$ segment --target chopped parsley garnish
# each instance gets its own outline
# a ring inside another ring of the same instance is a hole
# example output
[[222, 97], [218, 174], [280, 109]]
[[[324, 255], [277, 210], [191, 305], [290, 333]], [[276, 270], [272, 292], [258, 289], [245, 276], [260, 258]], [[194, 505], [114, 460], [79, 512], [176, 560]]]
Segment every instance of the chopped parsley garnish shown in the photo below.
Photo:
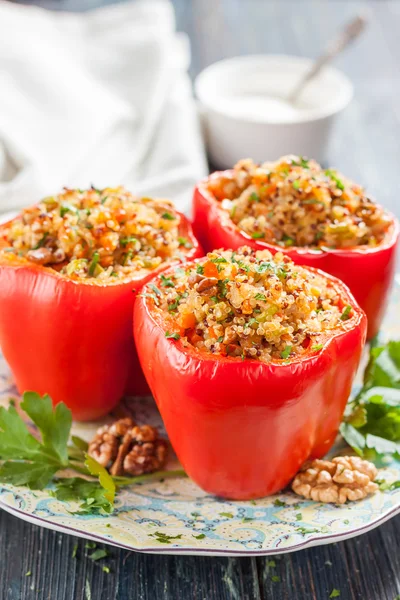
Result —
[[297, 179], [293, 181], [293, 185], [292, 183], [294, 189], [299, 190], [300, 188], [300, 181], [301, 180]]
[[290, 355], [292, 350], [292, 346], [291, 345], [287, 345], [283, 351], [281, 353], [281, 358], [283, 359], [287, 359]]
[[182, 538], [182, 534], [177, 535], [175, 536], [171, 536], [166, 534], [162, 532], [157, 531], [153, 533], [155, 534], [149, 534], [150, 537], [154, 537], [161, 543], [170, 544], [171, 540], [180, 539]]
[[249, 197], [249, 200], [252, 202], [260, 202], [260, 198], [257, 193], [253, 192]]
[[178, 237], [178, 239], [179, 245], [189, 249], [193, 248], [193, 245], [187, 238], [183, 237]]
[[342, 192], [345, 188], [345, 187], [342, 181], [338, 178], [336, 173], [334, 170], [328, 169], [329, 170], [325, 170], [325, 175], [335, 182], [337, 188], [341, 190]]
[[223, 263], [227, 263], [228, 261], [223, 257], [218, 257], [214, 259], [210, 259], [210, 262], [217, 264]]
[[88, 558], [94, 561], [96, 561], [104, 558], [108, 556], [108, 552], [104, 549], [96, 549], [95, 551], [88, 556]]
[[234, 517], [234, 515], [232, 513], [228, 512], [220, 512], [219, 515], [223, 517], [228, 518], [230, 519]]
[[258, 300], [262, 301], [266, 301], [266, 297], [265, 295], [261, 293], [257, 293], [255, 296], [255, 299]]
[[201, 533], [203, 534], [195, 535], [191, 536], [194, 537], [196, 539], [204, 539], [206, 537], [205, 534]]
[[311, 349], [313, 351], [318, 351], [322, 349], [323, 348], [323, 344], [317, 344], [319, 345], [312, 346]]
[[284, 243], [286, 247], [293, 246], [295, 242], [295, 240], [289, 236], [285, 234], [284, 234], [282, 238], [282, 240]]
[[224, 339], [224, 336], [219, 336], [221, 337], [218, 337], [216, 341], [219, 343], [222, 343]]
[[340, 317], [341, 320], [344, 321], [349, 319], [350, 318], [350, 314], [352, 310], [352, 307], [349, 305], [347, 305], [344, 309]]
[[261, 274], [264, 273], [268, 270], [273, 270], [274, 268], [273, 263], [269, 262], [263, 262], [255, 266], [256, 273], [257, 272]]
[[167, 277], [162, 274], [160, 276], [161, 281], [161, 285], [164, 287], [175, 287], [175, 285], [171, 277]]
[[99, 253], [98, 252], [94, 252], [92, 260], [89, 266], [88, 273], [91, 276], [93, 276], [100, 259]]
[[179, 340], [180, 339], [180, 335], [179, 334], [174, 332], [172, 333], [168, 331], [165, 332], [165, 336], [168, 340], [169, 339]]
[[339, 589], [334, 588], [329, 596], [330, 599], [335, 598], [336, 598], [340, 597], [341, 593]]
[[161, 297], [162, 295], [162, 293], [158, 287], [154, 284], [150, 284], [152, 283], [148, 284], [148, 287], [153, 290], [153, 291], [157, 296]]
[[223, 297], [226, 297], [228, 291], [227, 286], [228, 281], [229, 283], [229, 279], [225, 279], [223, 280], [219, 280], [217, 284], [218, 286], [218, 290], [219, 294]]
[[33, 249], [37, 249], [41, 248], [45, 244], [46, 240], [49, 235], [49, 232], [45, 232], [42, 237], [38, 242], [33, 248]]
[[253, 232], [251, 235], [252, 238], [255, 239], [261, 239], [265, 237], [265, 232]]
[[297, 521], [301, 521], [303, 517], [302, 514], [303, 513], [297, 513], [295, 516]]
[[300, 166], [305, 169], [308, 169], [309, 167], [309, 160], [301, 156], [299, 157], [299, 161], [293, 161], [292, 164], [294, 166]]
[[180, 301], [183, 296], [182, 295], [178, 295], [175, 300], [175, 301], [169, 304], [168, 305], [168, 311], [173, 312], [171, 311], [176, 311]]
[[284, 507], [287, 506], [286, 502], [282, 501], [279, 499], [275, 499], [274, 503], [273, 501], [274, 506], [280, 507]]
[[63, 203], [60, 207], [60, 216], [63, 218], [68, 212], [79, 213], [79, 212], [78, 208], [72, 205], [67, 203]]
[[197, 265], [196, 269], [196, 273], [199, 274], [203, 275], [204, 273], [204, 266], [199, 264], [200, 265]]
[[120, 239], [120, 244], [121, 246], [125, 246], [130, 243], [136, 242], [139, 240], [133, 236], [129, 236]]
[[165, 212], [160, 216], [164, 219], [169, 220], [174, 220], [177, 218], [174, 215], [169, 212]]

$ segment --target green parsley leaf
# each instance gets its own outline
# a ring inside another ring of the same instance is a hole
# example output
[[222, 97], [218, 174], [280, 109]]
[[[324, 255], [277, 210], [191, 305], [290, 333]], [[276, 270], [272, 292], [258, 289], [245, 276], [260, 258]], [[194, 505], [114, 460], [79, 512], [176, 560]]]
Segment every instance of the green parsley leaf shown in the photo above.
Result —
[[110, 573], [110, 569], [107, 565], [103, 565], [105, 566], [102, 566], [102, 571], [108, 574]]
[[106, 493], [104, 489], [98, 481], [92, 481], [79, 477], [67, 478], [59, 478], [55, 480], [55, 489], [50, 492], [57, 500], [64, 501], [83, 501], [80, 505], [80, 509], [77, 513], [82, 515], [89, 514], [110, 514], [113, 509], [113, 503], [106, 497]]
[[204, 273], [204, 266], [199, 264], [196, 269], [196, 273], [199, 274], [203, 275]]
[[254, 192], [252, 192], [249, 197], [249, 201], [254, 202], [260, 202], [260, 198], [258, 194]]
[[168, 331], [165, 332], [165, 336], [167, 339], [171, 339], [178, 340], [180, 339], [180, 335], [177, 333], [172, 333]]
[[234, 517], [234, 515], [232, 513], [228, 512], [220, 512], [219, 515], [223, 517], [228, 518], [230, 519]]
[[265, 294], [259, 293], [258, 293], [253, 297], [257, 300], [264, 301], [266, 301], [266, 297]]
[[175, 301], [169, 304], [168, 305], [168, 311], [172, 312], [177, 310], [177, 308], [182, 297], [181, 295], [177, 295]]
[[170, 541], [176, 539], [180, 539], [182, 538], [182, 534], [177, 535], [175, 536], [171, 536], [166, 534], [162, 532], [157, 531], [153, 533], [155, 534], [149, 534], [149, 536], [154, 537], [158, 538], [157, 539], [160, 543], [169, 544], [172, 542]]
[[162, 295], [162, 293], [156, 285], [152, 284], [148, 284], [148, 287], [153, 290], [153, 291], [157, 296], [161, 297]]
[[279, 499], [275, 499], [273, 503], [275, 505], [273, 506], [282, 507], [287, 506], [286, 503], [287, 502], [282, 501]]
[[265, 232], [253, 232], [251, 235], [252, 238], [255, 239], [261, 239], [265, 237]]
[[72, 424], [72, 417], [71, 412], [64, 403], [58, 403], [53, 411], [52, 399], [46, 394], [41, 398], [39, 394], [27, 391], [23, 396], [23, 400], [20, 407], [25, 411], [41, 432], [44, 447], [53, 452], [64, 466], [68, 464], [68, 454], [67, 445]]
[[219, 343], [222, 343], [224, 339], [224, 336], [219, 336], [221, 337], [218, 337], [216, 341]]
[[293, 181], [293, 185], [292, 183], [294, 189], [299, 190], [300, 186], [300, 181], [301, 180], [297, 179]]
[[302, 513], [297, 513], [295, 516], [297, 521], [301, 521], [303, 518]]
[[352, 310], [352, 307], [349, 305], [347, 305], [344, 309], [340, 317], [341, 320], [344, 321], [349, 319], [350, 318], [350, 314]]
[[96, 268], [98, 264], [100, 257], [98, 252], [94, 252], [92, 260], [89, 266], [88, 273], [92, 277], [95, 273]]
[[160, 276], [161, 281], [161, 285], [164, 287], [175, 287], [175, 285], [171, 277], [165, 277], [162, 273]]
[[334, 588], [331, 593], [329, 597], [330, 598], [336, 598], [340, 596], [341, 594], [340, 590], [339, 590], [335, 588]]
[[86, 455], [85, 465], [92, 476], [98, 477], [100, 484], [104, 490], [104, 497], [108, 500], [112, 506], [115, 498], [116, 488], [115, 483], [110, 475], [107, 470], [98, 463], [95, 459], [88, 455]]
[[282, 242], [283, 241], [285, 246], [288, 247], [292, 246], [295, 244], [295, 240], [289, 236], [285, 234], [284, 234], [282, 238]]
[[290, 355], [292, 350], [292, 346], [291, 345], [287, 345], [283, 351], [281, 353], [281, 358], [283, 359], [287, 359]]
[[45, 243], [48, 236], [49, 236], [49, 232], [45, 232], [42, 237], [39, 241], [33, 248], [34, 249], [38, 249], [42, 247]]
[[191, 536], [194, 537], [196, 539], [204, 539], [206, 537], [205, 534], [201, 533], [203, 534], [195, 535]]
[[343, 183], [337, 176], [337, 172], [331, 169], [327, 169], [329, 170], [325, 170], [325, 175], [335, 182], [337, 188], [343, 191], [345, 188], [344, 184]]
[[189, 249], [193, 248], [193, 245], [187, 238], [183, 237], [178, 237], [178, 239], [179, 245]]
[[311, 349], [313, 351], [318, 351], [322, 349], [323, 348], [323, 344], [317, 344], [319, 345], [312, 346]]
[[227, 263], [228, 261], [223, 257], [218, 257], [214, 259], [209, 260], [211, 261], [210, 262], [217, 264], [223, 263]]
[[130, 243], [135, 243], [138, 241], [136, 237], [132, 236], [128, 236], [120, 239], [120, 244], [121, 246], [125, 246], [129, 244]]
[[96, 561], [104, 558], [108, 556], [108, 552], [104, 549], [96, 549], [95, 551], [88, 556], [88, 558], [94, 561]]
[[177, 218], [169, 212], [166, 212], [161, 215], [161, 216], [163, 219], [170, 220], [174, 220]]

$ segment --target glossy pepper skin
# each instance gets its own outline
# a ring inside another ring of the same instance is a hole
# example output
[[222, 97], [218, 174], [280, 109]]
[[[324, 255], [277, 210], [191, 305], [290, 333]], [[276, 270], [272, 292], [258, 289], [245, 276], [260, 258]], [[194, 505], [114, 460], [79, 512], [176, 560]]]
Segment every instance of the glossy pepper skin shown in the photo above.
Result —
[[230, 499], [241, 500], [257, 498], [272, 494], [285, 487], [308, 458], [321, 457], [329, 450], [336, 436], [359, 362], [365, 340], [367, 324], [365, 315], [346, 286], [334, 277], [325, 275], [334, 283], [344, 302], [352, 306], [351, 319], [341, 322], [338, 329], [328, 333], [322, 349], [308, 350], [301, 357], [289, 362], [281, 360], [266, 364], [256, 360], [226, 357], [196, 350], [193, 346], [184, 346], [181, 340], [166, 339], [166, 330], [171, 331], [171, 326], [152, 298], [139, 295], [134, 308], [134, 335], [142, 367], [163, 419], [171, 442], [183, 467], [191, 478], [206, 491]]
[[[169, 266], [164, 264], [143, 277], [120, 281], [114, 279], [101, 283], [94, 279], [73, 280], [61, 275], [53, 269], [35, 264], [10, 252], [0, 258], [0, 346], [13, 374], [19, 392], [34, 390], [41, 394], [48, 393], [55, 403], [63, 400], [72, 411], [74, 418], [78, 420], [92, 420], [105, 415], [115, 406], [124, 394], [142, 394], [149, 391], [139, 364], [132, 336], [132, 318], [134, 301], [143, 284], [156, 274], [161, 272]], [[181, 214], [181, 235], [189, 239], [193, 247], [184, 251], [189, 260], [203, 254], [186, 218]], [[6, 229], [7, 224], [0, 226], [0, 246], [2, 233]]]
[[[207, 188], [208, 178], [196, 186], [193, 199], [194, 213], [194, 231], [207, 253], [215, 248], [236, 249], [244, 245], [260, 250], [267, 249], [274, 253], [281, 252], [290, 257], [295, 263], [320, 269], [341, 279], [350, 289], [368, 318], [368, 328], [367, 339], [374, 337], [378, 332], [385, 313], [395, 272], [396, 252], [399, 236], [399, 227], [397, 219], [393, 216], [393, 223], [384, 241], [377, 247], [358, 247], [343, 249], [316, 250], [299, 247], [283, 247], [252, 238], [231, 220], [228, 213], [220, 207], [220, 203]], [[213, 173], [210, 178], [229, 177], [230, 171]]]

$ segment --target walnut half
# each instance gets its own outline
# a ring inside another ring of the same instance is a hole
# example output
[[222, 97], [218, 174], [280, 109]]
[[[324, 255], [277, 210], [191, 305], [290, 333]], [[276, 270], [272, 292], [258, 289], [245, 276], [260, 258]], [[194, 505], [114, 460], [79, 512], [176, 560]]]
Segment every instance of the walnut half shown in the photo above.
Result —
[[315, 460], [305, 463], [292, 482], [292, 488], [295, 493], [308, 499], [321, 502], [330, 502], [340, 504], [350, 501], [360, 500], [378, 491], [378, 486], [374, 481], [377, 475], [377, 469], [372, 463], [355, 456], [336, 457], [331, 460]]
[[88, 454], [109, 470], [113, 476], [130, 475], [136, 476], [156, 471], [164, 467], [167, 457], [167, 441], [159, 438], [157, 429], [148, 425], [137, 426], [131, 418], [125, 418], [117, 421], [111, 425], [107, 425], [99, 429], [95, 437], [89, 445]]

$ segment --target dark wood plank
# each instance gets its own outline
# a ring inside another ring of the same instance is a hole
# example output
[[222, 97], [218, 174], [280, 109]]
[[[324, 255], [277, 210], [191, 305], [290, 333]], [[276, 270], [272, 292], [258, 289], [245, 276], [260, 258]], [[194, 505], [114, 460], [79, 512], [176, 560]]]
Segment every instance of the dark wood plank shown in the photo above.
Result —
[[[112, 548], [106, 561], [95, 563], [87, 558], [86, 541], [38, 528], [0, 511], [0, 600], [287, 600], [324, 600], [335, 588], [341, 591], [340, 600], [394, 600], [400, 592], [400, 516], [366, 535], [348, 541], [275, 558], [275, 566], [271, 566], [271, 558], [219, 558], [151, 556]], [[371, 25], [364, 38], [336, 62], [351, 77], [355, 85], [355, 100], [340, 120], [333, 136], [329, 157], [330, 162], [364, 184], [384, 203], [400, 216], [400, 205], [397, 200], [400, 135], [398, 98], [400, 89], [400, 2], [336, 0], [174, 0], [179, 29], [187, 32], [191, 38], [193, 58], [191, 69], [192, 77], [211, 62], [233, 55], [268, 52], [314, 56], [345, 20], [361, 8], [368, 9], [371, 16]], [[57, 10], [86, 10], [109, 2], [105, 0], [42, 0], [37, 4]], [[109, 575], [101, 570], [104, 563], [111, 567]], [[76, 542], [78, 546], [76, 559], [71, 556]]]

